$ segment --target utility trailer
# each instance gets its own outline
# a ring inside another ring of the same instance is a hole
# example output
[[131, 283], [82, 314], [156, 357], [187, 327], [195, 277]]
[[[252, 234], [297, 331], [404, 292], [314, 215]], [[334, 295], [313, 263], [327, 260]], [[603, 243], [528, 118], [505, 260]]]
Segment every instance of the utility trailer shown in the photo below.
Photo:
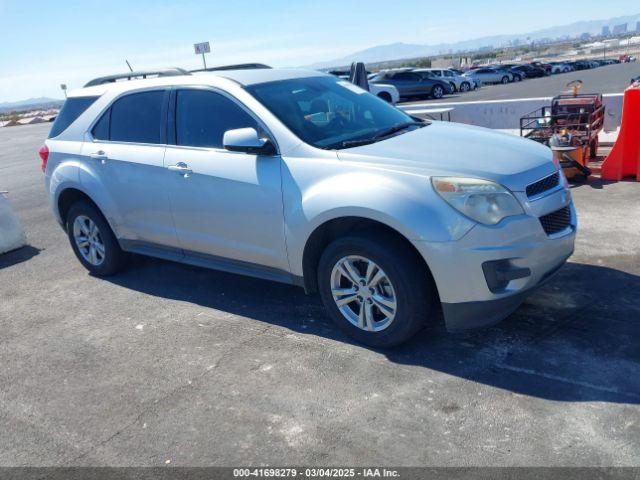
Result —
[[568, 179], [580, 175], [589, 176], [591, 172], [588, 167], [589, 161], [596, 158], [599, 144], [598, 137], [603, 128], [605, 109], [601, 94], [580, 94], [576, 91], [572, 94], [564, 94], [556, 96], [552, 100], [551, 105], [545, 106], [527, 114], [520, 119], [520, 135], [539, 142], [549, 146], [557, 153], [559, 161]]

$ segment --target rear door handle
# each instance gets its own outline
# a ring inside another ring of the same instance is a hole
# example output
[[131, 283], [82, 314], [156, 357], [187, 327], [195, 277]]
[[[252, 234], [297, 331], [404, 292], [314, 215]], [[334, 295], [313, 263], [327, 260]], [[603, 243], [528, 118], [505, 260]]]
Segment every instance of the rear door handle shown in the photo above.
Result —
[[167, 166], [168, 170], [172, 171], [177, 172], [184, 175], [186, 177], [192, 174], [193, 173], [192, 169], [185, 163], [183, 162], [179, 162], [175, 165], [173, 165]]
[[89, 156], [90, 158], [95, 160], [99, 160], [104, 164], [108, 158], [107, 154], [103, 151], [102, 150], [92, 153], [90, 153]]

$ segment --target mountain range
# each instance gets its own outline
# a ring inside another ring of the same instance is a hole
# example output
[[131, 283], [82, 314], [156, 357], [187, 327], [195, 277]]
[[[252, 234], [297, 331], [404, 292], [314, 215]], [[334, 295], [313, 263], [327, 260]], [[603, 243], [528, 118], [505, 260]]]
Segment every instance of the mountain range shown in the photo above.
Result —
[[14, 111], [21, 111], [37, 109], [41, 109], [56, 108], [62, 106], [63, 100], [56, 99], [45, 97], [40, 97], [38, 98], [32, 98], [20, 101], [0, 103], [0, 114], [7, 113]]
[[349, 65], [352, 61], [375, 62], [398, 60], [459, 52], [472, 51], [487, 47], [497, 47], [506, 46], [513, 42], [528, 43], [545, 39], [575, 38], [584, 33], [599, 35], [604, 26], [609, 26], [611, 30], [616, 25], [627, 23], [630, 31], [636, 30], [636, 25], [640, 20], [640, 13], [631, 15], [600, 20], [580, 21], [565, 25], [556, 26], [526, 33], [489, 36], [451, 43], [429, 44], [418, 44], [396, 43], [374, 46], [351, 54], [344, 57], [312, 64], [306, 67], [316, 69]]

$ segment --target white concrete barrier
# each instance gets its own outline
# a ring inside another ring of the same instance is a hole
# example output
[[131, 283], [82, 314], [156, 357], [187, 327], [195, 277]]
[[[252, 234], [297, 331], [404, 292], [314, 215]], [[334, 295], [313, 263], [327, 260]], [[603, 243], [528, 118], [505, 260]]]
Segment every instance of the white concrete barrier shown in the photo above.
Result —
[[0, 254], [22, 247], [26, 244], [26, 236], [15, 213], [14, 213], [8, 200], [1, 192], [0, 195]]
[[[451, 121], [497, 129], [520, 129], [520, 118], [531, 112], [544, 106], [550, 105], [552, 97], [535, 98], [498, 100], [461, 102], [457, 103], [434, 102], [399, 106], [410, 114], [412, 110], [427, 109], [453, 108], [451, 115]], [[605, 105], [605, 131], [614, 131], [619, 127], [621, 122], [622, 103], [623, 93], [618, 94], [603, 94], [603, 101]]]

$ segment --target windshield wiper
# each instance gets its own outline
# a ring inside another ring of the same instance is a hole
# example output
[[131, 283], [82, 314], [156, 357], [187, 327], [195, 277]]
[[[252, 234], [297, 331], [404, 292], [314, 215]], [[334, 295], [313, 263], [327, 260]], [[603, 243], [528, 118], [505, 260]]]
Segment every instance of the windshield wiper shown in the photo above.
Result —
[[415, 122], [403, 122], [392, 126], [374, 135], [371, 139], [375, 141], [391, 135], [398, 132], [408, 128], [412, 126], [422, 126], [426, 125], [422, 122], [413, 121]]
[[366, 145], [374, 143], [382, 139], [412, 126], [426, 126], [425, 122], [402, 122], [379, 132], [372, 137], [362, 139], [350, 140], [344, 140], [325, 146], [324, 149], [348, 148]]
[[328, 145], [324, 147], [325, 149], [348, 148], [366, 145], [374, 143], [377, 141], [372, 138], [365, 138], [367, 139], [349, 140], [345, 140], [341, 141]]

